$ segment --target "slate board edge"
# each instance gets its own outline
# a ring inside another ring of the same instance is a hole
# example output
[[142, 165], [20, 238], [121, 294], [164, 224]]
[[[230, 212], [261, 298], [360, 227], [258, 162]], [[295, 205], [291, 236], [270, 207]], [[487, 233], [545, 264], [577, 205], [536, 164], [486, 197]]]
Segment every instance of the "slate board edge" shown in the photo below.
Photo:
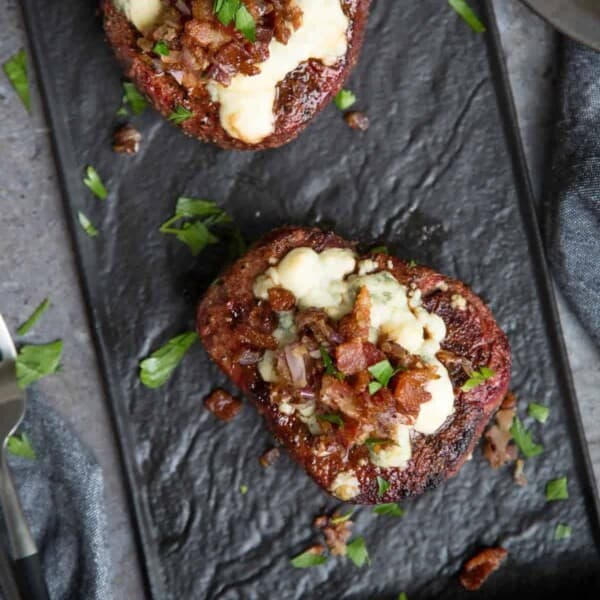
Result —
[[[109, 378], [106, 358], [109, 354], [94, 326], [96, 318], [90, 299], [92, 286], [83, 267], [82, 257], [76, 239], [81, 234], [76, 218], [66, 198], [80, 197], [83, 192], [70, 141], [62, 128], [61, 109], [51, 103], [53, 82], [41, 67], [39, 59], [44, 50], [34, 34], [35, 29], [41, 26], [41, 16], [33, 0], [25, 0], [22, 4], [23, 18], [27, 31], [31, 62], [35, 69], [41, 100], [50, 128], [50, 137], [72, 245], [82, 292], [85, 302], [104, 387], [109, 401], [109, 412], [119, 439], [119, 452], [127, 480], [127, 498], [134, 511], [136, 541], [143, 559], [141, 564], [146, 591], [154, 598], [166, 597], [161, 564], [153, 543], [152, 528], [147, 500], [133, 490], [139, 490], [141, 483], [136, 476], [137, 469], [133, 460], [132, 439], [125, 412], [118, 403], [111, 400], [116, 397]], [[558, 377], [562, 386], [562, 393], [573, 421], [571, 431], [577, 439], [574, 447], [576, 459], [583, 462], [588, 477], [583, 483], [586, 494], [585, 502], [594, 524], [595, 542], [600, 549], [600, 501], [595, 492], [595, 482], [575, 394], [552, 286], [541, 239], [509, 81], [506, 71], [495, 15], [490, 0], [484, 0], [488, 27], [487, 44], [490, 66], [507, 144], [513, 165], [513, 171], [524, 225], [529, 235], [530, 254], [534, 260], [538, 271], [537, 288], [541, 290], [540, 299], [545, 312], [544, 318], [553, 328], [553, 353], [559, 369]]]

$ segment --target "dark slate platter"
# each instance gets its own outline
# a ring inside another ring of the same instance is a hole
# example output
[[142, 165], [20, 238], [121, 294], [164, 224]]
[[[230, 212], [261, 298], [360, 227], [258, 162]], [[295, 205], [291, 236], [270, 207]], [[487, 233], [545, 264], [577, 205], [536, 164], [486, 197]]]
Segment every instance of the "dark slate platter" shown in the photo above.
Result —
[[[581, 598], [596, 597], [600, 584], [597, 509], [579, 421], [524, 172], [493, 28], [486, 36], [473, 35], [443, 1], [375, 2], [362, 59], [349, 84], [373, 122], [366, 135], [351, 131], [331, 105], [298, 140], [282, 149], [260, 153], [224, 152], [187, 138], [151, 111], [133, 120], [145, 136], [139, 154], [133, 158], [114, 155], [110, 141], [121, 96], [121, 74], [104, 39], [94, 3], [65, 0], [45, 4], [24, 0], [26, 20], [52, 130], [84, 288], [130, 482], [151, 595], [157, 599], [341, 599], [394, 598], [404, 589], [412, 599], [472, 597], [455, 580], [462, 562], [479, 547], [500, 543], [510, 551], [507, 563], [484, 587], [485, 598], [548, 598], [572, 590]], [[230, 424], [219, 424], [201, 405], [206, 394], [225, 380], [197, 344], [168, 384], [154, 392], [138, 383], [138, 361], [173, 335], [194, 328], [194, 306], [201, 292], [215, 275], [222, 258], [218, 250], [193, 259], [185, 246], [158, 233], [158, 227], [172, 212], [178, 194], [214, 199], [231, 213], [249, 240], [283, 223], [322, 224], [352, 238], [387, 241], [395, 252], [467, 281], [488, 300], [510, 338], [514, 355], [513, 388], [521, 397], [521, 413], [530, 399], [553, 408], [545, 427], [526, 420], [546, 452], [527, 462], [528, 487], [514, 486], [510, 470], [491, 471], [479, 450], [456, 478], [416, 500], [404, 502], [406, 517], [396, 520], [372, 515], [367, 507], [357, 512], [355, 534], [365, 536], [372, 559], [371, 567], [360, 570], [341, 558], [307, 572], [293, 569], [287, 560], [315, 540], [312, 517], [337, 505], [286, 457], [265, 471], [256, 460], [272, 441], [251, 406]], [[81, 184], [83, 168], [94, 164], [111, 192], [107, 202], [96, 201]], [[544, 499], [544, 483], [563, 474], [569, 477], [570, 500], [548, 504]], [[90, 240], [74, 222], [77, 210], [85, 211], [102, 233]], [[572, 538], [558, 542], [552, 539], [558, 521], [572, 525]], [[250, 488], [245, 497], [237, 491], [243, 482]]]

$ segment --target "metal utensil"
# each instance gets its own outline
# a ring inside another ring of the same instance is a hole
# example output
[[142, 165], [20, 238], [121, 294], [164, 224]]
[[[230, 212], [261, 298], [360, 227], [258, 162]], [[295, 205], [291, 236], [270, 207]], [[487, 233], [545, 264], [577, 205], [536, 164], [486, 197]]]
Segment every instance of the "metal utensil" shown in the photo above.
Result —
[[22, 420], [25, 410], [25, 393], [17, 385], [15, 362], [16, 358], [16, 350], [3, 318], [0, 314], [0, 486], [0, 500], [6, 525], [13, 562], [14, 575], [22, 600], [49, 600], [48, 592], [42, 573], [39, 557], [36, 546], [24, 516], [17, 493], [12, 480], [6, 459], [6, 445], [8, 438], [15, 430]]

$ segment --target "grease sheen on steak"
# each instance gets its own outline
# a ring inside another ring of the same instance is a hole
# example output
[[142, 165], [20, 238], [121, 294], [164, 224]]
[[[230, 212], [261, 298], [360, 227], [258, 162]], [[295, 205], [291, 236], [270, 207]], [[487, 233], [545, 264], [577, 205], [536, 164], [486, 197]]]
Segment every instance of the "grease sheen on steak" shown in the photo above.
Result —
[[[167, 117], [181, 106], [194, 115], [179, 124], [186, 134], [228, 149], [256, 150], [280, 146], [294, 139], [337, 93], [357, 61], [364, 34], [370, 0], [340, 0], [341, 7], [350, 24], [347, 33], [347, 53], [330, 67], [315, 59], [303, 62], [278, 83], [273, 113], [275, 118], [274, 132], [254, 144], [232, 137], [222, 126], [219, 113], [220, 105], [212, 99], [206, 84], [210, 80], [226, 85], [236, 73], [252, 76], [260, 70], [260, 62], [267, 58], [269, 42], [274, 38], [284, 44], [301, 23], [301, 18], [294, 10], [294, 3], [289, 0], [245, 0], [245, 4], [257, 23], [256, 43], [249, 42], [233, 25], [225, 27], [219, 23], [212, 11], [213, 0], [183, 0], [166, 2], [170, 16], [154, 31], [140, 33], [114, 5], [112, 0], [102, 0], [106, 35], [124, 69], [125, 73], [150, 100], [155, 109]], [[156, 40], [165, 43], [171, 49], [167, 56], [152, 51]]]
[[[448, 278], [426, 267], [412, 266], [401, 260], [384, 254], [367, 255], [376, 263], [379, 270], [388, 270], [404, 287], [421, 290], [423, 308], [443, 318], [447, 332], [437, 356], [447, 369], [455, 392], [454, 412], [437, 432], [431, 435], [414, 434], [412, 440], [412, 457], [405, 468], [379, 467], [369, 461], [366, 447], [353, 448], [345, 453], [314, 452], [320, 441], [295, 414], [283, 415], [271, 398], [272, 384], [264, 382], [257, 369], [256, 352], [278, 346], [272, 335], [277, 317], [267, 301], [258, 301], [253, 294], [253, 283], [257, 277], [295, 248], [309, 247], [319, 252], [329, 248], [346, 248], [355, 249], [356, 245], [333, 234], [316, 229], [286, 227], [272, 232], [256, 244], [212, 285], [199, 305], [197, 319], [199, 334], [209, 354], [232, 380], [251, 398], [274, 434], [315, 481], [328, 492], [337, 474], [352, 470], [359, 482], [359, 492], [350, 501], [365, 504], [392, 501], [419, 494], [455, 474], [471, 453], [486, 424], [506, 394], [510, 375], [510, 354], [506, 336], [498, 326], [486, 305], [462, 282]], [[469, 392], [460, 391], [469, 371], [483, 366], [491, 367], [495, 375]], [[383, 477], [391, 485], [385, 494], [378, 496], [377, 476]]]

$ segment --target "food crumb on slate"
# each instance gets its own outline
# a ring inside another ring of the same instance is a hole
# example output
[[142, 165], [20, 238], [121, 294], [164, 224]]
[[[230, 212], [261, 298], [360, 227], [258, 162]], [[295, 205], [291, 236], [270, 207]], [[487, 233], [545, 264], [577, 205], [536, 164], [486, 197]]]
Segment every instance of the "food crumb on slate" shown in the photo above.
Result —
[[516, 398], [513, 393], [509, 392], [502, 403], [500, 409], [496, 414], [494, 422], [487, 430], [484, 435], [484, 442], [483, 453], [492, 468], [496, 469], [507, 463], [515, 461], [518, 456], [518, 450], [516, 446], [513, 442], [513, 437], [510, 430], [516, 411]]
[[113, 150], [118, 153], [131, 154], [137, 153], [141, 139], [141, 135], [140, 132], [130, 125], [124, 125], [116, 130], [113, 135]]
[[228, 421], [235, 417], [238, 414], [242, 407], [242, 402], [238, 400], [222, 389], [216, 389], [205, 399], [204, 403], [205, 407], [209, 410], [218, 418], [224, 421]]
[[348, 518], [343, 517], [340, 513], [334, 512], [332, 516], [323, 515], [316, 518], [314, 522], [315, 527], [322, 530], [332, 555], [337, 555], [342, 556], [346, 555], [347, 549], [347, 543], [350, 538], [352, 532], [353, 522]]
[[267, 467], [271, 465], [280, 457], [280, 451], [278, 447], [273, 447], [263, 453], [260, 458], [259, 461], [262, 467]]
[[344, 119], [350, 128], [357, 130], [366, 131], [369, 127], [369, 118], [364, 113], [357, 111], [350, 111], [344, 114]]
[[522, 486], [526, 486], [528, 482], [524, 473], [524, 465], [525, 463], [523, 459], [520, 458], [516, 460], [513, 476], [514, 481], [517, 485]]
[[483, 550], [471, 558], [464, 564], [459, 577], [461, 585], [466, 589], [470, 591], [474, 591], [479, 589], [491, 574], [493, 572], [498, 569], [508, 554], [507, 550], [501, 547], [490, 547]]

